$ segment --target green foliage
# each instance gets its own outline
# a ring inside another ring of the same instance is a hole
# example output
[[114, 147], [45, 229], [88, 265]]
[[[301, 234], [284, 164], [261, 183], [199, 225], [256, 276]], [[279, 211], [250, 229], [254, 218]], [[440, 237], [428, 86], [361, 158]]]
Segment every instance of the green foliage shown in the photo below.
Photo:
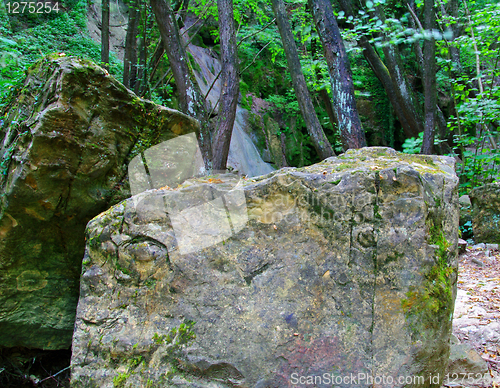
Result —
[[464, 224], [459, 226], [461, 236], [462, 236], [465, 238], [464, 236], [472, 236], [473, 234], [472, 221], [469, 220], [464, 223]]
[[414, 137], [405, 139], [405, 141], [402, 146], [403, 148], [403, 152], [409, 154], [419, 154], [422, 146], [424, 133], [422, 131], [417, 138]]
[[[42, 15], [32, 16], [29, 23], [25, 23], [26, 16], [10, 20], [3, 15], [0, 19], [2, 33], [5, 37], [0, 37], [0, 110], [7, 102], [7, 98], [11, 91], [15, 89], [23, 79], [26, 70], [41, 57], [54, 52], [61, 52], [67, 55], [74, 55], [100, 63], [100, 46], [86, 35], [87, 10], [85, 0], [76, 0], [71, 2], [65, 2], [66, 6], [62, 12], [50, 14], [53, 16], [47, 17]], [[110, 71], [114, 76], [119, 76], [123, 70], [123, 66], [113, 54], [110, 60]], [[0, 16], [4, 10], [0, 6]]]
[[6, 98], [11, 92], [15, 92], [16, 89], [21, 86], [21, 83], [24, 78], [24, 70], [20, 63], [20, 59], [21, 54], [17, 47], [17, 43], [14, 41], [0, 37], [0, 111], [6, 103]]
[[[456, 77], [451, 86], [452, 94], [456, 107], [456, 115], [451, 116], [447, 126], [453, 133], [457, 153], [462, 157], [457, 169], [459, 174], [461, 195], [473, 188], [500, 179], [500, 156], [495, 139], [499, 135], [494, 125], [500, 115], [500, 86], [498, 82], [500, 75], [500, 47], [498, 37], [500, 33], [500, 4], [485, 4], [484, 6], [473, 11], [471, 17], [472, 24], [466, 23], [466, 34], [456, 39], [453, 44], [460, 48], [462, 63], [464, 71]], [[477, 74], [476, 63], [479, 59], [481, 72]], [[457, 70], [450, 64], [448, 69], [451, 74]], [[479, 78], [483, 86], [483, 92], [478, 87]], [[471, 39], [473, 31], [476, 39]]]

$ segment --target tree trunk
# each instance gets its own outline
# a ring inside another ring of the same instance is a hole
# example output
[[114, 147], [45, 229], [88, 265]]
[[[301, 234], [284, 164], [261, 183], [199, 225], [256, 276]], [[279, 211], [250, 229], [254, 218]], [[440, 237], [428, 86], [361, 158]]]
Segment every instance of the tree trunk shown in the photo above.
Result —
[[239, 94], [239, 82], [237, 60], [237, 49], [232, 0], [218, 0], [217, 3], [219, 19], [219, 30], [222, 68], [221, 69], [221, 80], [222, 84], [219, 109], [216, 126], [216, 131], [213, 146], [213, 170], [225, 170], [226, 167], [232, 132], [236, 114], [237, 105]]
[[335, 114], [335, 111], [333, 110], [332, 101], [329, 96], [328, 92], [326, 88], [322, 88], [319, 92], [320, 97], [324, 104], [326, 113], [327, 113], [330, 122], [334, 131], [335, 131], [336, 126], [338, 129], [338, 120]]
[[333, 104], [338, 122], [342, 142], [344, 149], [355, 148], [360, 148], [366, 146], [366, 141], [363, 129], [357, 112], [356, 103], [354, 96], [354, 89], [349, 61], [331, 5], [330, 0], [309, 0], [309, 5], [312, 11], [313, 16], [318, 33], [323, 46], [325, 57], [328, 67], [332, 88]]
[[413, 127], [407, 119], [404, 113], [404, 108], [401, 104], [397, 94], [391, 77], [389, 71], [377, 53], [369, 43], [366, 38], [360, 38], [359, 44], [364, 49], [363, 53], [370, 66], [381, 83], [400, 123], [406, 136], [411, 137], [418, 137], [418, 128]]
[[[424, 130], [424, 124], [421, 109], [418, 100], [415, 96], [413, 91], [409, 84], [405, 73], [401, 54], [396, 46], [391, 44], [383, 45], [383, 51], [386, 63], [394, 86], [394, 90], [403, 110], [402, 112], [411, 128], [417, 135]], [[381, 6], [377, 6], [375, 14], [380, 20], [385, 21], [385, 16]]]
[[136, 81], [134, 87], [134, 91], [137, 95], [141, 95], [141, 91], [143, 86], [144, 76], [144, 68], [146, 59], [146, 55], [144, 38], [142, 35], [139, 39], [138, 47], [137, 51], [139, 55], [138, 61]]
[[332, 147], [325, 135], [317, 117], [302, 70], [298, 54], [296, 45], [290, 25], [286, 16], [285, 4], [283, 0], [272, 0], [273, 9], [285, 52], [290, 73], [292, 78], [292, 82], [296, 95], [301, 113], [314, 146], [320, 158], [324, 159], [335, 154]]
[[149, 81], [152, 82], [158, 67], [165, 51], [163, 44], [163, 41], [160, 39], [157, 44], [154, 51], [150, 62], [151, 64], [151, 72], [149, 76]]
[[147, 64], [148, 53], [147, 48], [149, 43], [147, 38], [148, 24], [148, 8], [147, 3], [143, 3], [143, 8], [141, 14], [141, 36], [139, 42], [139, 67], [136, 84], [134, 88], [135, 93], [140, 96], [146, 98], [150, 98], [150, 92], [148, 74], [148, 62]]
[[[424, 40], [423, 54], [424, 60], [423, 74], [424, 78], [424, 104], [425, 120], [423, 142], [421, 152], [423, 154], [433, 154], [436, 119], [437, 90], [436, 85], [436, 74], [435, 41], [433, 36]], [[424, 0], [424, 27], [428, 32], [432, 32], [435, 28], [436, 22], [434, 4], [434, 0]]]
[[[451, 15], [457, 22], [451, 24], [451, 28], [453, 33], [453, 40], [460, 36], [461, 31], [460, 31], [462, 27], [460, 23], [458, 23], [459, 17], [459, 9], [458, 0], [451, 0], [449, 4], [451, 7]], [[462, 74], [462, 66], [460, 56], [460, 49], [454, 41], [450, 46], [450, 52], [453, 64], [455, 74]]]
[[[417, 137], [420, 132], [423, 131], [423, 121], [420, 113], [420, 109], [406, 80], [397, 56], [401, 55], [393, 48], [386, 48], [383, 53], [386, 57], [387, 65], [383, 62], [378, 54], [368, 41], [366, 37], [361, 36], [358, 42], [363, 49], [363, 54], [369, 63], [375, 74], [382, 84], [390, 101], [395, 113], [398, 118], [407, 137]], [[339, 0], [341, 7], [347, 16], [355, 16], [351, 0]], [[380, 11], [379, 16], [382, 21], [384, 17]]]
[[179, 106], [181, 111], [197, 119], [200, 123], [200, 130], [198, 134], [198, 141], [205, 164], [206, 169], [210, 171], [212, 168], [212, 154], [208, 115], [204, 99], [198, 84], [197, 83], [186, 52], [181, 42], [178, 26], [173, 13], [171, 9], [169, 0], [150, 0], [151, 6], [157, 22], [159, 29], [170, 64], [179, 95]]
[[137, 11], [137, 1], [132, 1], [129, 5], [129, 14], [126, 37], [125, 44], [124, 62], [123, 83], [127, 88], [133, 88], [132, 81], [133, 79], [135, 84], [135, 76], [133, 73], [133, 69], [136, 63], [136, 39], [138, 22]]
[[109, 0], [102, 0], [102, 17], [101, 40], [101, 61], [104, 68], [109, 69], [109, 13], [110, 11]]

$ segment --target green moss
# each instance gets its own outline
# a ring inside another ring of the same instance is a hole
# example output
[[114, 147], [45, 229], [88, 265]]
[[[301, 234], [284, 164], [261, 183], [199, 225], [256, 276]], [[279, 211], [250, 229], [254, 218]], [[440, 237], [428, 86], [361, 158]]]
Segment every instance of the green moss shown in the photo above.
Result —
[[429, 244], [436, 246], [435, 257], [434, 255], [435, 264], [423, 274], [425, 281], [421, 288], [414, 288], [407, 292], [406, 298], [401, 301], [401, 305], [414, 335], [421, 333], [426, 329], [431, 328], [437, 329], [451, 319], [453, 298], [452, 285], [453, 274], [456, 270], [448, 264], [448, 249], [450, 244], [446, 239], [443, 232], [441, 221], [429, 217], [427, 221], [427, 225], [429, 232]]
[[130, 376], [130, 374], [128, 373], [121, 373], [119, 374], [113, 378], [113, 387], [118, 388], [124, 388], [126, 383], [126, 381]]
[[201, 73], [201, 69], [200, 65], [196, 62], [192, 54], [190, 53], [188, 53], [188, 55], [192, 68], [196, 71], [200, 73]]

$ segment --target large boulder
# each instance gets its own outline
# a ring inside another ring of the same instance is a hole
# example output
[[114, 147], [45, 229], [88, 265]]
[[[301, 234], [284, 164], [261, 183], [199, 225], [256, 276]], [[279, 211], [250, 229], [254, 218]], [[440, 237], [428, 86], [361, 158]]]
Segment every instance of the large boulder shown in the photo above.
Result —
[[76, 387], [136, 387], [157, 386], [180, 387], [316, 387], [377, 385], [382, 387], [423, 385], [439, 387], [448, 361], [457, 274], [458, 198], [454, 161], [448, 157], [403, 155], [388, 148], [364, 148], [303, 168], [286, 168], [255, 179], [240, 180], [232, 174], [189, 180], [174, 189], [149, 190], [120, 203], [93, 219], [88, 225], [80, 294], [72, 350], [72, 384]]
[[70, 347], [79, 292], [79, 282], [85, 243], [84, 232], [88, 221], [114, 204], [130, 196], [127, 175], [128, 162], [143, 149], [160, 142], [197, 129], [198, 123], [185, 115], [139, 98], [118, 82], [103, 69], [85, 60], [57, 55], [43, 59], [30, 68], [23, 87], [2, 114], [0, 165], [0, 346], [23, 346], [32, 348], [57, 349]]
[[500, 243], [500, 182], [496, 182], [475, 188], [471, 191], [470, 196], [472, 204], [472, 224], [475, 243]]

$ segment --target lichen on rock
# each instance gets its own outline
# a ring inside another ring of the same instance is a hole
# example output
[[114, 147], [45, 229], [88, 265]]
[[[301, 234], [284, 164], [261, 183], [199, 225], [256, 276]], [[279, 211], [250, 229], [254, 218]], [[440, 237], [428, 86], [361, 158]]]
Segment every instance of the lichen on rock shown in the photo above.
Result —
[[472, 203], [472, 224], [475, 243], [500, 243], [500, 182], [493, 182], [473, 189], [470, 194], [470, 198]]
[[198, 123], [185, 115], [139, 98], [97, 65], [81, 59], [53, 55], [40, 60], [29, 69], [23, 86], [2, 113], [0, 165], [0, 269], [2, 273], [0, 284], [0, 346], [23, 346], [31, 348], [56, 349], [70, 348], [78, 297], [81, 263], [84, 252], [84, 229], [89, 220], [112, 205], [130, 196], [127, 177], [127, 163], [142, 150], [162, 141], [197, 130]]
[[[231, 174], [190, 180], [173, 189], [166, 188], [141, 193], [109, 209], [88, 223], [86, 251], [73, 344], [72, 383], [79, 387], [112, 386], [112, 380], [127, 375], [124, 386], [147, 386], [148, 382], [162, 386], [211, 387], [218, 386], [272, 387], [313, 386], [296, 380], [300, 376], [323, 379], [315, 386], [330, 386], [325, 379], [360, 377], [391, 380], [390, 386], [417, 386], [423, 377], [425, 386], [440, 386], [448, 360], [451, 323], [456, 286], [458, 223], [458, 183], [452, 158], [408, 156], [387, 148], [364, 148], [303, 168], [285, 168], [261, 177], [240, 180]], [[191, 329], [197, 337], [179, 347], [176, 358], [160, 357], [154, 338], [165, 336], [184, 322], [195, 322]], [[200, 206], [211, 206], [218, 218], [207, 223]], [[230, 199], [236, 189], [244, 194], [245, 204]], [[130, 368], [128, 359], [141, 357], [141, 366]], [[198, 228], [198, 235], [185, 237], [182, 233]], [[360, 386], [364, 383], [350, 380], [342, 386]], [[183, 216], [184, 224], [173, 222]]]

